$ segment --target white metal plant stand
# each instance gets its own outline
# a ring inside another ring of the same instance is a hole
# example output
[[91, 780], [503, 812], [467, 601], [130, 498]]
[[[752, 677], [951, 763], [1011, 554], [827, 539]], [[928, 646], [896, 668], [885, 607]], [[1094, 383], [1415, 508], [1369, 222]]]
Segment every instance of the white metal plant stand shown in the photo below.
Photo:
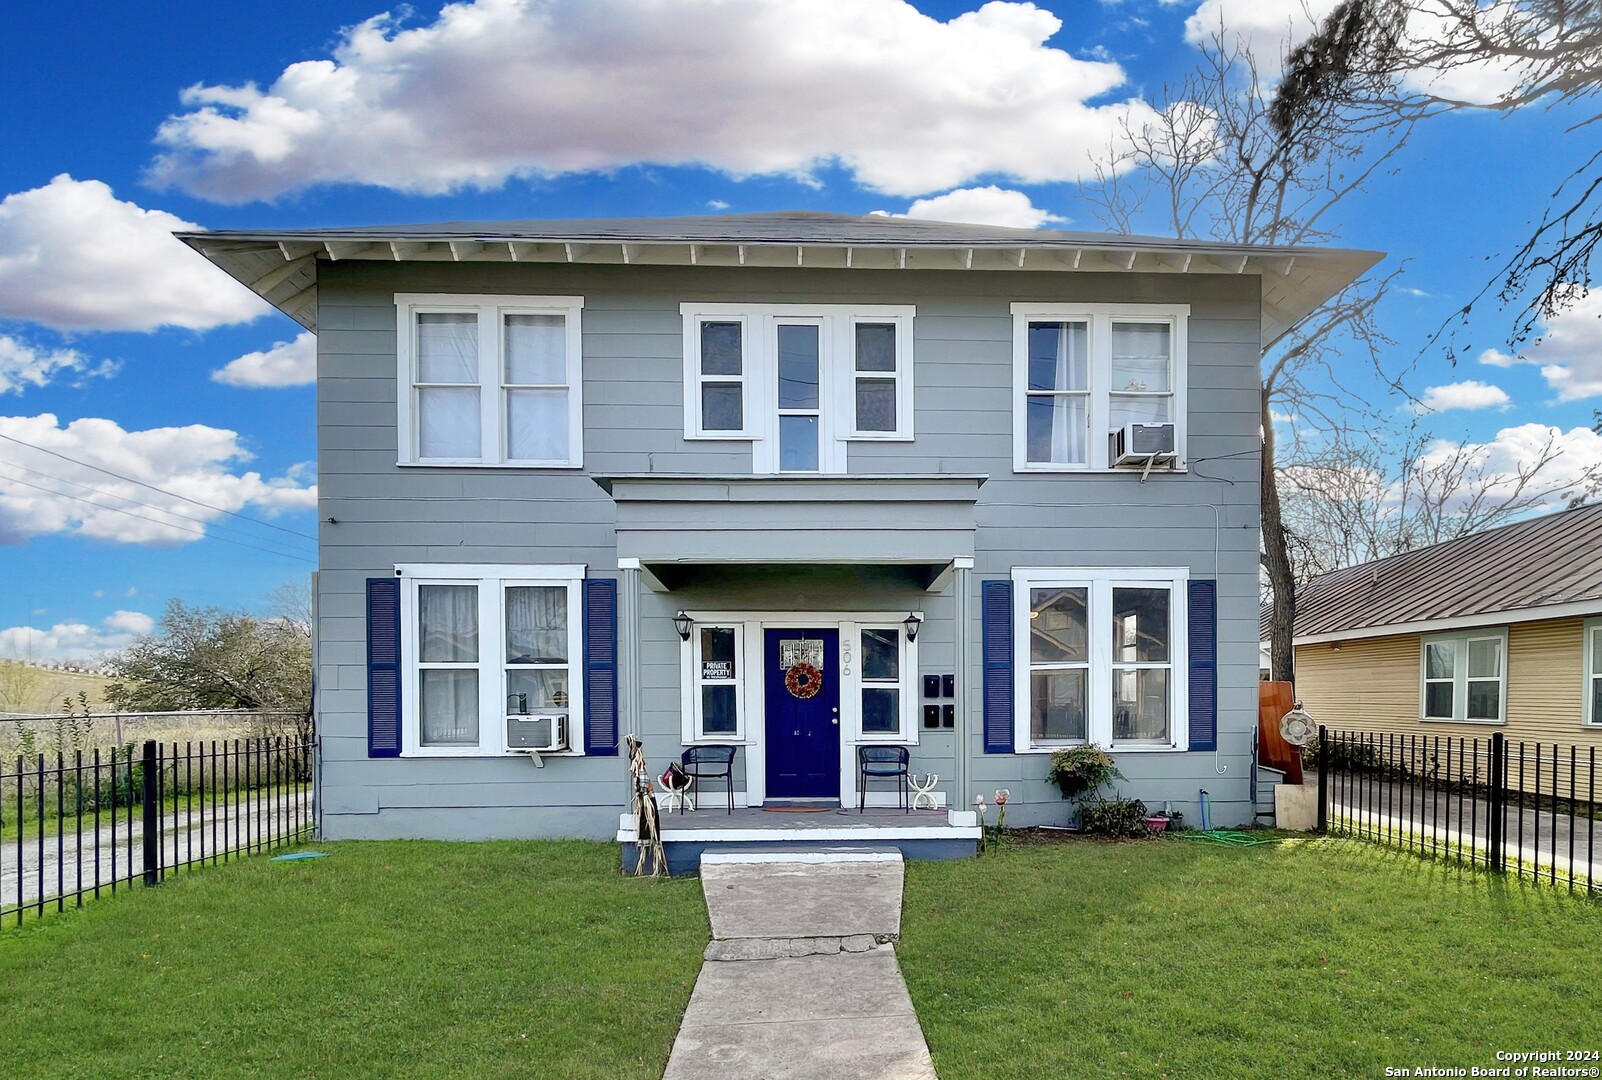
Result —
[[916, 774], [908, 775], [909, 782], [915, 794], [912, 800], [911, 809], [916, 810], [923, 809], [936, 810], [938, 806], [933, 790], [940, 778], [938, 774], [930, 773], [924, 778], [924, 782], [920, 783]]

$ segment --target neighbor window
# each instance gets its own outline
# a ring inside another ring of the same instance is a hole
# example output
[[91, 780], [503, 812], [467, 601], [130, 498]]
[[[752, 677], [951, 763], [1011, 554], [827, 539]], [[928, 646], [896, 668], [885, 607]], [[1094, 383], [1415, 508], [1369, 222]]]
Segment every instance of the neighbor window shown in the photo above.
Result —
[[681, 306], [685, 326], [685, 439], [751, 441], [754, 471], [761, 473], [827, 474], [844, 472], [848, 441], [912, 439], [911, 306], [687, 304]]
[[1583, 722], [1588, 725], [1602, 726], [1602, 620], [1593, 620], [1585, 623], [1584, 670], [1585, 674], [1584, 693]]
[[404, 753], [420, 755], [465, 755], [498, 754], [523, 748], [580, 750], [581, 694], [578, 674], [581, 567], [401, 566], [403, 615], [402, 658], [411, 692], [402, 694]]
[[1014, 457], [1017, 470], [1085, 470], [1111, 467], [1111, 434], [1131, 423], [1175, 425], [1175, 447], [1183, 463], [1185, 346], [1188, 306], [1178, 305], [1079, 305], [1014, 303]]
[[1091, 742], [1106, 746], [1183, 749], [1186, 739], [1184, 680], [1175, 674], [1184, 670], [1184, 640], [1175, 630], [1184, 625], [1186, 570], [1015, 570], [1017, 696], [1020, 702], [1017, 738], [1021, 747], [1046, 748]]
[[531, 467], [578, 466], [582, 458], [581, 356], [580, 297], [469, 296], [400, 294], [396, 296], [400, 348], [399, 449], [403, 464], [509, 465]]
[[1421, 640], [1421, 719], [1428, 720], [1485, 723], [1502, 723], [1505, 716], [1507, 647], [1507, 630], [1481, 630], [1452, 634], [1426, 636]]

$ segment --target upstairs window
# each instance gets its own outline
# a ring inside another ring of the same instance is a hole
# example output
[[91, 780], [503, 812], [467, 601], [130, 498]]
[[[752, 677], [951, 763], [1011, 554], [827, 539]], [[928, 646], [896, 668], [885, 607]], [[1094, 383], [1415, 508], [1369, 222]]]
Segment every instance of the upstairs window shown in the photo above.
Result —
[[399, 356], [399, 450], [402, 464], [500, 465], [528, 467], [575, 467], [582, 464], [581, 297], [397, 295]]
[[912, 360], [910, 338], [914, 309], [905, 306], [685, 304], [685, 438], [693, 440], [741, 440], [753, 443], [753, 470], [759, 473], [832, 474], [846, 471], [846, 444], [858, 440], [912, 440]]
[[1066, 471], [1103, 470], [1111, 467], [1111, 434], [1131, 423], [1174, 425], [1179, 462], [1184, 463], [1184, 384], [1187, 305], [1075, 305], [1014, 303], [1014, 457], [1017, 471]]

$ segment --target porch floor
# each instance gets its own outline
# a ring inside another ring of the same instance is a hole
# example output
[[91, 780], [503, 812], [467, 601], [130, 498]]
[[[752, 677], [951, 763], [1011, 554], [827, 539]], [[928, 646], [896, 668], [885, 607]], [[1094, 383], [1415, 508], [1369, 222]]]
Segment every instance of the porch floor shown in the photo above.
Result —
[[[943, 810], [906, 812], [899, 809], [869, 807], [865, 812], [844, 808], [812, 813], [774, 812], [759, 808], [713, 809], [661, 815], [662, 840], [671, 873], [698, 871], [703, 854], [780, 852], [830, 854], [898, 851], [908, 859], [959, 858], [974, 855], [981, 832], [973, 813]], [[631, 868], [636, 858], [638, 834], [634, 814], [622, 814], [616, 840], [622, 845], [624, 866]]]

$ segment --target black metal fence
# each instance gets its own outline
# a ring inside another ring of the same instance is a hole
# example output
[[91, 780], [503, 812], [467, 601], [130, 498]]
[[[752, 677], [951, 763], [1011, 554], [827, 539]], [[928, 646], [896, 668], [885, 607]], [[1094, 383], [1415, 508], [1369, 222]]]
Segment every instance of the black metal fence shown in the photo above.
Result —
[[137, 882], [150, 886], [183, 869], [289, 844], [309, 837], [313, 827], [312, 743], [280, 737], [178, 744], [146, 741], [143, 746], [23, 758], [0, 762], [0, 920], [43, 914]]
[[1597, 834], [1602, 832], [1602, 807], [1597, 803], [1597, 748], [1507, 739], [1500, 731], [1485, 738], [1333, 730], [1320, 726], [1318, 749], [1319, 831], [1364, 839], [1602, 896], [1602, 867], [1597, 864]]

